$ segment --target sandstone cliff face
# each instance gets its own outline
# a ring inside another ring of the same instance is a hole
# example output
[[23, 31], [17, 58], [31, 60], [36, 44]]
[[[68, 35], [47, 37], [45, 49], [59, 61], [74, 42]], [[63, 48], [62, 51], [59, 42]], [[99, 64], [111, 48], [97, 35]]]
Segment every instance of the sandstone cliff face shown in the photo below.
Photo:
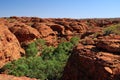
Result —
[[2, 66], [7, 62], [17, 59], [21, 57], [21, 54], [19, 53], [24, 53], [24, 51], [21, 47], [17, 39], [14, 35], [14, 34], [11, 33], [8, 28], [4, 25], [0, 25], [0, 68]]
[[95, 41], [95, 45], [86, 45], [80, 44], [73, 49], [75, 50], [73, 50], [71, 55], [65, 68], [64, 73], [62, 77], [62, 80], [120, 80], [120, 59], [119, 52], [120, 46], [119, 39], [120, 38], [116, 39], [113, 37], [109, 37], [109, 38], [105, 40], [105, 38], [101, 42], [101, 39], [97, 39], [99, 40]]

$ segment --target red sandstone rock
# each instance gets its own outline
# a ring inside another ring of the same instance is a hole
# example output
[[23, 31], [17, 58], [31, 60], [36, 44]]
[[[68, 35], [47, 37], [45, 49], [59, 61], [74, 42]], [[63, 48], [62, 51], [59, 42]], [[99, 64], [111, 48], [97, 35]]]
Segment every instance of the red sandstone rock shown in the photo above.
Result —
[[[64, 18], [63, 19], [57, 18], [59, 19], [48, 18], [44, 19], [35, 17], [20, 17], [12, 16], [14, 17], [6, 18], [2, 18], [0, 21], [0, 22], [4, 24], [9, 28], [12, 33], [14, 33], [20, 42], [23, 42], [27, 40], [27, 41], [32, 40], [35, 38], [47, 38], [48, 42], [47, 40], [48, 44], [50, 42], [51, 44], [51, 41], [55, 41], [57, 42], [57, 40], [51, 40], [51, 39], [55, 38], [56, 39], [59, 37], [60, 38], [64, 37], [65, 38], [68, 40], [73, 36], [75, 35], [79, 35], [86, 34], [83, 36], [87, 36], [86, 33], [86, 32], [89, 33], [93, 33], [91, 34], [98, 32], [102, 32], [102, 28], [107, 26], [109, 25], [116, 24], [120, 23], [120, 19], [80, 19], [82, 20], [78, 19], [74, 19]], [[49, 41], [47, 37], [49, 36], [53, 36], [54, 37], [50, 39], [50, 41]], [[24, 31], [24, 35], [23, 33]], [[22, 39], [21, 37], [22, 35]]]
[[120, 36], [116, 35], [117, 36], [114, 35], [112, 36], [101, 37], [101, 39], [99, 39], [96, 41], [96, 45], [97, 47], [108, 51], [109, 52], [113, 52], [120, 53]]
[[50, 25], [50, 27], [53, 31], [57, 31], [59, 34], [64, 35], [65, 33], [64, 34], [65, 29], [64, 26], [59, 25], [55, 24], [54, 25]]
[[21, 42], [25, 42], [33, 40], [37, 38], [40, 38], [40, 36], [39, 32], [35, 29], [31, 27], [24, 24], [15, 24], [15, 25], [9, 28], [12, 33], [16, 36], [20, 43]]
[[56, 42], [57, 38], [57, 34], [59, 34], [55, 31], [54, 31], [48, 26], [42, 23], [43, 24], [38, 23], [40, 24], [36, 23], [31, 27], [35, 27], [33, 28], [37, 29], [40, 34], [42, 38], [42, 39], [46, 40], [47, 43], [52, 45], [54, 42], [54, 46], [55, 44], [57, 41]]
[[70, 24], [70, 26], [74, 29], [72, 30], [76, 30], [79, 34], [80, 33], [86, 32], [88, 28], [86, 24], [80, 23], [74, 23], [76, 22]]
[[7, 62], [17, 59], [21, 57], [21, 54], [19, 53], [24, 53], [24, 51], [21, 47], [17, 39], [14, 35], [15, 34], [12, 34], [6, 26], [2, 25], [0, 25], [0, 68], [2, 66]]
[[73, 51], [64, 70], [64, 73], [62, 77], [62, 80], [120, 80], [120, 56], [118, 55], [113, 55], [115, 54], [99, 51], [96, 50], [98, 49], [94, 46], [92, 46], [90, 47], [89, 45], [89, 49], [87, 46], [79, 45], [73, 50]]
[[37, 23], [32, 26], [36, 29], [37, 29], [40, 34], [43, 38], [46, 37], [50, 36], [48, 35], [53, 35], [54, 37], [55, 34], [53, 30], [48, 26], [44, 24], [37, 24]]

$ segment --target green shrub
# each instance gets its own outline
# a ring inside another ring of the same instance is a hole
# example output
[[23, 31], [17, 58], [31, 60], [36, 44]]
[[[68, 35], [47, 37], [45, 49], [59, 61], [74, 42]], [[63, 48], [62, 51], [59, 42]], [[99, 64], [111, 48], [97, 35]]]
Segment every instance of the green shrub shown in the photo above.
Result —
[[7, 74], [9, 74], [17, 76], [27, 76], [33, 78], [39, 78], [44, 80], [46, 77], [47, 76], [43, 73], [45, 73], [44, 70], [46, 69], [46, 65], [45, 64], [41, 58], [42, 57], [30, 57], [26, 58], [25, 57], [21, 58], [15, 61], [9, 63], [2, 68], [2, 69], [6, 71]]
[[45, 46], [46, 43], [45, 40], [41, 39], [37, 39], [35, 42], [37, 46]]
[[47, 79], [50, 80], [59, 80], [62, 74], [65, 64], [65, 63], [59, 61], [55, 59], [47, 60], [44, 61], [41, 57], [30, 57], [26, 58], [22, 58], [15, 61], [9, 63], [5, 65], [2, 69], [3, 70], [4, 70], [6, 74], [9, 74], [17, 76], [25, 76], [33, 78], [35, 78], [43, 80]]
[[74, 46], [78, 44], [80, 39], [78, 38], [80, 37], [74, 36], [76, 37], [72, 37], [70, 40], [70, 41]]
[[25, 51], [26, 51], [26, 55], [25, 53], [26, 57], [36, 56], [38, 52], [37, 46], [35, 42], [31, 42], [33, 43], [30, 43]]
[[55, 49], [54, 47], [50, 46], [48, 47], [47, 47], [43, 49], [41, 57], [44, 59], [42, 60], [49, 60], [53, 58], [53, 53]]
[[41, 39], [38, 39], [33, 42], [29, 44], [28, 45], [26, 49], [25, 48], [26, 54], [25, 56], [28, 57], [32, 57], [37, 55], [39, 53], [37, 52], [42, 53], [43, 49], [47, 47], [45, 44], [45, 40]]
[[117, 25], [114, 25], [107, 27], [103, 29], [104, 35], [115, 34], [116, 34], [120, 35], [120, 24], [115, 24]]
[[[45, 46], [42, 51], [42, 55], [40, 56], [34, 56], [37, 54], [39, 46], [41, 46], [38, 41], [36, 41], [28, 45], [28, 48], [26, 49], [27, 55], [29, 57], [23, 57], [15, 61], [13, 61], [7, 64], [2, 68], [3, 72], [6, 72], [4, 73], [9, 74], [17, 76], [25, 76], [33, 78], [35, 78], [43, 80], [60, 80], [61, 77], [65, 66], [68, 59], [70, 55], [70, 52], [74, 46], [78, 43], [78, 39], [76, 38], [77, 39], [72, 38], [71, 41], [67, 42], [60, 43], [58, 46], [58, 47], [55, 48], [51, 46]], [[44, 46], [44, 45], [45, 44], [41, 45]]]
[[73, 46], [73, 44], [69, 42], [64, 42], [60, 44], [59, 44], [57, 48], [54, 50], [54, 54], [56, 55], [61, 54], [67, 54], [68, 56], [68, 52], [71, 51], [71, 50]]

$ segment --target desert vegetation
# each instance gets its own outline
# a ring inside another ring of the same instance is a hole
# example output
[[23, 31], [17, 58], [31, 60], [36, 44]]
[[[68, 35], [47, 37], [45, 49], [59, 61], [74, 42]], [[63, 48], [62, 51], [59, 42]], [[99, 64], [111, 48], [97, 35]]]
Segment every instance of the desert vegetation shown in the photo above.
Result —
[[[40, 39], [37, 40], [29, 44], [28, 45], [26, 49], [26, 55], [23, 55], [25, 56], [17, 60], [15, 60], [5, 65], [2, 69], [6, 74], [8, 74], [18, 76], [25, 76], [33, 78], [35, 78], [43, 80], [60, 80], [61, 77], [66, 63], [70, 55], [71, 51], [76, 44], [78, 43], [79, 39], [78, 37], [74, 37], [69, 41], [60, 43], [57, 47], [49, 46], [45, 45], [45, 41]], [[38, 55], [39, 54], [41, 55]]]
[[116, 24], [114, 25], [114, 24], [105, 28], [104, 29], [104, 35], [115, 34], [120, 35], [120, 24]]

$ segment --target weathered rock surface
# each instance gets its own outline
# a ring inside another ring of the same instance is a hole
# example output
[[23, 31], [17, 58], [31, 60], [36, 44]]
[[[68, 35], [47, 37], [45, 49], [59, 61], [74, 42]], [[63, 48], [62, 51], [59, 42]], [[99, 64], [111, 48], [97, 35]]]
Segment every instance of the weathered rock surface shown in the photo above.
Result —
[[96, 46], [101, 49], [106, 50], [106, 51], [115, 53], [120, 54], [120, 36], [118, 35], [110, 35], [112, 36], [103, 37], [97, 41], [97, 42]]
[[[57, 42], [57, 38], [56, 40], [57, 36], [58, 33], [54, 31], [53, 30], [53, 29], [45, 24], [41, 23], [43, 24], [37, 23], [36, 23], [31, 26], [34, 28], [39, 32], [42, 39], [47, 40], [45, 41], [49, 44], [52, 44]], [[59, 29], [58, 28], [58, 30], [59, 30]]]
[[0, 75], [0, 80], [38, 80], [34, 78], [21, 77], [16, 77], [11, 75], [1, 74]]
[[119, 18], [113, 19], [115, 18], [111, 19], [73, 19], [65, 18], [61, 19], [59, 18], [55, 19], [51, 18], [45, 18], [45, 19], [34, 17], [20, 17], [12, 16], [14, 17], [6, 18], [1, 18], [0, 21], [2, 23], [8, 27], [11, 32], [15, 34], [15, 35], [18, 39], [20, 42], [20, 43], [24, 42], [28, 42], [36, 38], [41, 38], [46, 40], [48, 44], [53, 45], [51, 44], [55, 45], [53, 43], [57, 44], [58, 43], [60, 38], [64, 38], [68, 40], [73, 36], [78, 36], [79, 34], [79, 36], [83, 35], [83, 38], [88, 35], [91, 34], [93, 34], [97, 32], [102, 32], [102, 28], [107, 26], [109, 25], [116, 24], [120, 23], [120, 19]]
[[8, 28], [4, 25], [0, 25], [0, 68], [2, 66], [7, 62], [17, 59], [21, 57], [21, 54], [19, 53], [24, 53], [24, 51], [21, 47], [17, 39], [14, 34], [11, 33]]
[[62, 77], [62, 80], [120, 80], [120, 57], [119, 55], [115, 55], [115, 54], [102, 51], [101, 51], [97, 48], [95, 47], [97, 46], [89, 45], [85, 45], [87, 46], [80, 44], [77, 47], [76, 46], [72, 52], [72, 55], [71, 55], [65, 68], [64, 73]]
[[36, 38], [40, 38], [40, 36], [39, 32], [35, 29], [31, 27], [24, 24], [15, 24], [11, 27], [9, 27], [9, 30], [16, 36], [20, 43], [21, 42], [26, 42], [32, 40], [34, 40]]

